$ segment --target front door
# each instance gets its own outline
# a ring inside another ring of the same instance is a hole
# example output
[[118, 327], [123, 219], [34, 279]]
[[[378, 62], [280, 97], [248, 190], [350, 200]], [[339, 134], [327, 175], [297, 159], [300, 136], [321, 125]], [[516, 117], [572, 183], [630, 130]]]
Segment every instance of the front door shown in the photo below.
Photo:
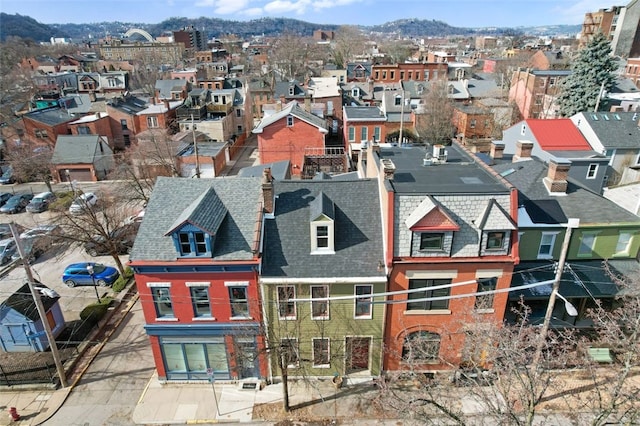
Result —
[[370, 349], [371, 343], [371, 337], [346, 337], [346, 366], [347, 374], [352, 373], [369, 370]]
[[259, 373], [257, 367], [258, 362], [257, 359], [257, 353], [255, 339], [251, 338], [236, 338], [236, 361], [239, 379], [254, 377], [258, 377]]

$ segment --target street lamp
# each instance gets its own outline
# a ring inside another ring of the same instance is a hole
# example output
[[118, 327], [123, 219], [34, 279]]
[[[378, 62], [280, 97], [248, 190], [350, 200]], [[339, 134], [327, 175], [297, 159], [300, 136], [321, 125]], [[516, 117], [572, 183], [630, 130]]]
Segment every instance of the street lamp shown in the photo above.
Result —
[[559, 298], [565, 302], [565, 309], [568, 315], [574, 317], [578, 316], [578, 312], [574, 305], [570, 303], [567, 299], [560, 294], [556, 292], [555, 296]]
[[87, 264], [86, 268], [91, 277], [96, 296], [99, 304], [101, 301], [97, 287], [94, 274], [94, 268], [92, 264]]

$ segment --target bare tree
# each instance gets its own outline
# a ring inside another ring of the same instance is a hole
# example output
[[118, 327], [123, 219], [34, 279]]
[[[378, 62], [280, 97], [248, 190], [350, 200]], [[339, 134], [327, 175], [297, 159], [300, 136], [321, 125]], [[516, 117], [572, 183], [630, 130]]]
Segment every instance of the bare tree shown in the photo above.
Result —
[[421, 138], [431, 144], [437, 144], [450, 145], [452, 137], [454, 136], [453, 113], [453, 106], [449, 96], [449, 86], [446, 80], [437, 80], [430, 83], [421, 100], [421, 107], [416, 113], [416, 128]]
[[50, 208], [56, 212], [54, 223], [60, 227], [62, 242], [70, 246], [84, 245], [89, 243], [102, 245], [113, 259], [120, 274], [124, 276], [124, 267], [120, 259], [121, 239], [124, 235], [113, 231], [121, 229], [130, 215], [133, 205], [123, 200], [120, 196], [120, 191], [118, 185], [114, 185], [109, 189], [105, 189], [98, 194], [98, 202], [92, 206], [86, 203], [82, 207], [82, 213], [76, 214], [69, 212], [69, 203], [59, 199], [59, 202], [52, 204]]
[[319, 57], [319, 50], [316, 43], [312, 39], [301, 37], [297, 34], [287, 33], [277, 39], [274, 44], [272, 52], [270, 56], [273, 68], [279, 70], [285, 78], [289, 80], [298, 79], [305, 79], [308, 75], [308, 68], [311, 61]]
[[584, 341], [584, 356], [588, 358], [588, 348], [593, 347], [608, 348], [616, 360], [605, 368], [596, 361], [589, 363], [588, 374], [591, 391], [584, 395], [596, 413], [592, 425], [617, 424], [636, 424], [640, 419], [640, 407], [637, 402], [640, 395], [640, 388], [633, 376], [637, 376], [640, 362], [640, 281], [637, 275], [624, 277], [617, 274], [607, 265], [608, 273], [621, 289], [620, 295], [611, 308], [600, 301], [595, 308], [589, 311], [589, 316], [593, 321], [597, 338]]
[[7, 154], [6, 159], [11, 166], [16, 180], [22, 182], [44, 181], [51, 192], [52, 190], [51, 181], [52, 179], [51, 170], [49, 166], [53, 152], [49, 147], [39, 146], [31, 143], [27, 140], [22, 140], [19, 144], [12, 144], [11, 148], [7, 150]]
[[111, 174], [110, 179], [121, 180], [125, 182], [121, 189], [123, 199], [133, 202], [147, 203], [158, 176], [181, 176], [176, 161], [176, 156], [179, 143], [175, 141], [164, 131], [148, 131], [143, 137], [139, 137], [137, 144], [129, 149], [123, 156], [123, 160]]
[[346, 68], [348, 62], [352, 61], [355, 55], [362, 54], [365, 49], [366, 38], [357, 26], [346, 25], [341, 27], [336, 31], [335, 42], [333, 45], [333, 57], [336, 65], [340, 68]]

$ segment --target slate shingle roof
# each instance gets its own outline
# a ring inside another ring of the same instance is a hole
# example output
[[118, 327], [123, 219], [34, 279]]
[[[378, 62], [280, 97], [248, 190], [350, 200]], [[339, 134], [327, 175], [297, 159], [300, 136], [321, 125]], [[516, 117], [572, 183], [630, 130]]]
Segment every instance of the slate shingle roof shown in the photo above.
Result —
[[[383, 245], [377, 181], [367, 179], [354, 181], [316, 180], [274, 182], [274, 188], [277, 196], [275, 206], [275, 218], [266, 220], [265, 227], [262, 276], [266, 278], [300, 278], [383, 277], [384, 271], [378, 271], [378, 262], [383, 260]], [[311, 206], [321, 193], [331, 201], [335, 208], [335, 254], [319, 255], [311, 255], [310, 222]]]
[[[604, 197], [584, 189], [570, 181], [568, 183], [567, 194], [563, 196], [550, 196], [543, 182], [543, 178], [548, 174], [547, 166], [533, 157], [532, 160], [515, 163], [505, 163], [494, 166], [495, 171], [503, 174], [506, 180], [513, 184], [518, 190], [520, 194], [519, 205], [524, 203], [527, 210], [541, 200], [547, 203], [551, 200], [556, 202], [567, 218], [579, 218], [581, 226], [589, 224], [626, 223], [640, 223], [640, 217], [630, 213]], [[544, 203], [536, 207], [540, 210], [545, 210]]]
[[[260, 179], [252, 178], [229, 178], [195, 179], [159, 177], [154, 188], [130, 256], [130, 261], [176, 261], [177, 253], [170, 235], [165, 235], [176, 223], [181, 216], [188, 217], [192, 214], [199, 218], [206, 216], [227, 212], [219, 225], [214, 244], [213, 260], [252, 260], [254, 256], [253, 250], [256, 238], [256, 224], [259, 219], [258, 215], [262, 200]], [[213, 188], [222, 205], [214, 209], [208, 205], [206, 193]], [[191, 205], [200, 198], [202, 203]], [[214, 218], [205, 220], [218, 220]]]
[[580, 131], [584, 132], [586, 127], [590, 128], [604, 147], [608, 149], [640, 149], [640, 127], [637, 126], [640, 122], [640, 114], [636, 112], [581, 112], [572, 117], [572, 120], [577, 126]]
[[[13, 309], [32, 321], [39, 321], [40, 319], [31, 291], [28, 284], [25, 284], [17, 290], [0, 305], [0, 310], [5, 307]], [[41, 294], [41, 300], [43, 304], [45, 312], [46, 312], [57, 302], [60, 297], [50, 297], [45, 294]], [[38, 282], [34, 286], [48, 289], [48, 287]]]
[[53, 155], [51, 160], [51, 164], [93, 164], [95, 159], [97, 146], [101, 138], [101, 135], [58, 135]]

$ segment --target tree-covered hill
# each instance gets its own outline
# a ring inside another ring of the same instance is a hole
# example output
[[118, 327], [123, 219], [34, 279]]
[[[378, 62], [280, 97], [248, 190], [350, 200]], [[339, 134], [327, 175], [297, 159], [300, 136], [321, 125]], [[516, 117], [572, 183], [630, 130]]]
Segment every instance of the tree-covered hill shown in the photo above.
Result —
[[4, 13], [0, 13], [0, 41], [4, 41], [6, 38], [11, 36], [23, 38], [29, 38], [37, 42], [44, 41], [49, 41], [51, 37], [65, 37], [65, 35], [58, 33], [47, 25], [38, 22], [32, 18], [27, 16], [23, 16], [18, 14], [12, 15]]

